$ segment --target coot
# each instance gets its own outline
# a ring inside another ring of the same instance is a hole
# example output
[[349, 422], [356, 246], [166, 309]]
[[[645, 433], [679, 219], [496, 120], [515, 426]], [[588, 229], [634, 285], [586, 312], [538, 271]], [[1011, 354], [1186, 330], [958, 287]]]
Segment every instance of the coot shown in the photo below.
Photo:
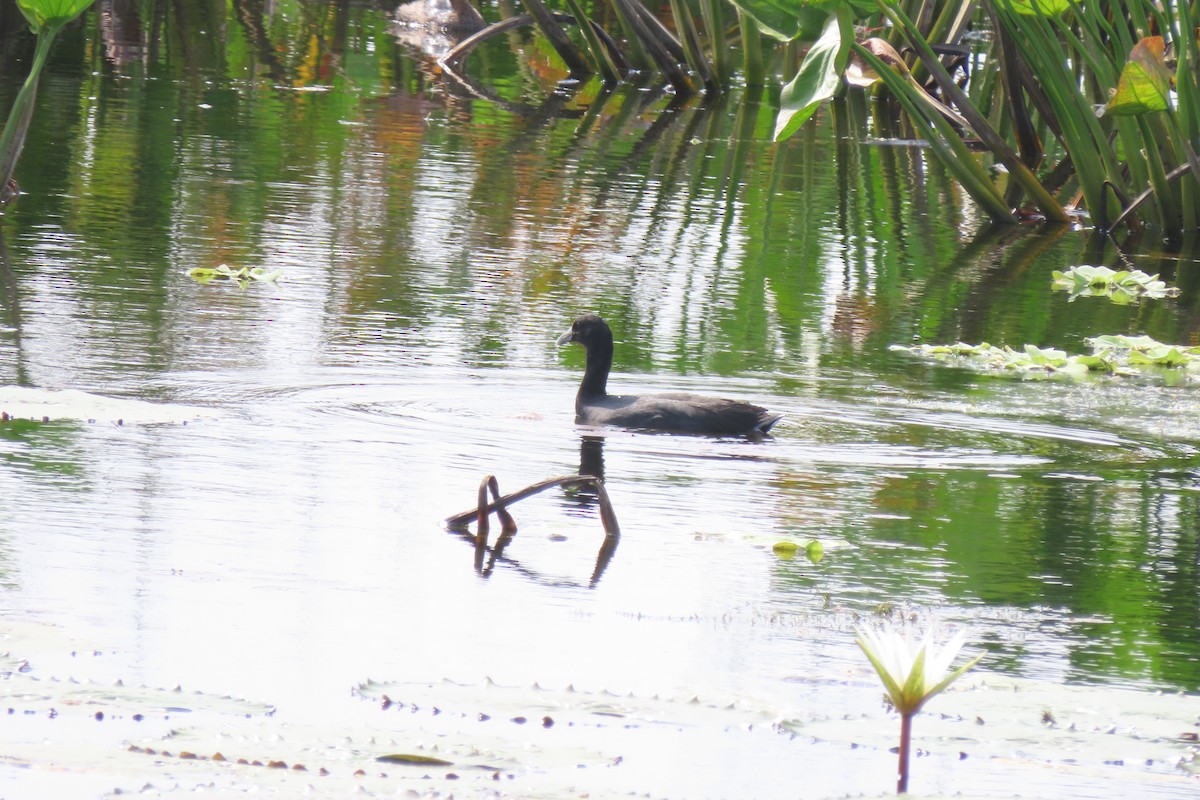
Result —
[[716, 435], [763, 435], [783, 416], [746, 402], [680, 393], [667, 393], [635, 396], [609, 395], [606, 390], [613, 354], [613, 336], [608, 324], [598, 315], [588, 313], [577, 318], [570, 329], [557, 340], [559, 347], [574, 341], [584, 346], [586, 353], [586, 369], [576, 397], [576, 422], [582, 424], [622, 426], [627, 428]]

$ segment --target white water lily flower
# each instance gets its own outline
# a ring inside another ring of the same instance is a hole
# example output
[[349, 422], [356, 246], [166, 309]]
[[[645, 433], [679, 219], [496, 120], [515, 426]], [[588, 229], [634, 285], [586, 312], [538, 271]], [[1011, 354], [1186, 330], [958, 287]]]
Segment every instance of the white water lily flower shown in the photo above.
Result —
[[943, 690], [980, 660], [982, 654], [952, 672], [949, 668], [964, 644], [963, 635], [957, 634], [939, 648], [933, 642], [933, 628], [932, 624], [919, 642], [894, 627], [877, 631], [860, 628], [857, 642], [877, 671], [894, 706], [901, 716], [901, 732], [899, 748], [897, 794], [906, 794], [908, 787], [912, 720], [926, 701]]
[[983, 655], [978, 656], [952, 672], [947, 671], [965, 643], [961, 632], [939, 647], [933, 643], [933, 626], [929, 627], [920, 641], [894, 628], [877, 631], [865, 628], [860, 628], [857, 642], [873, 665], [884, 685], [886, 691], [897, 711], [906, 717], [917, 713], [926, 701], [943, 690], [978, 662]]

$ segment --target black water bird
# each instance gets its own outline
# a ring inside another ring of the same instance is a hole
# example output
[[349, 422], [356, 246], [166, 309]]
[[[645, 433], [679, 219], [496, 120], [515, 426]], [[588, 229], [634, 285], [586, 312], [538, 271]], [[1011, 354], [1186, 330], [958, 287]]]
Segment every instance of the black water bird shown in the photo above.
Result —
[[613, 335], [607, 323], [598, 315], [588, 313], [577, 318], [570, 329], [557, 339], [559, 347], [574, 341], [586, 350], [586, 368], [576, 399], [576, 421], [581, 424], [622, 426], [626, 428], [713, 435], [736, 435], [759, 436], [766, 433], [783, 416], [747, 402], [681, 393], [665, 393], [645, 395], [609, 395], [606, 388], [613, 358]]

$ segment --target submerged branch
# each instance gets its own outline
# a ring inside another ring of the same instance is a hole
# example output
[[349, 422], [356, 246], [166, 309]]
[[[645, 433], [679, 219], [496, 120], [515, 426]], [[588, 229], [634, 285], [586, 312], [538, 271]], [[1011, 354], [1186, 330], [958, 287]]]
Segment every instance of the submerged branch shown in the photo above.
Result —
[[[477, 520], [487, 513], [495, 511], [503, 523], [507, 506], [554, 487], [561, 486], [593, 486], [597, 489], [601, 518], [606, 535], [610, 537], [619, 537], [620, 531], [615, 512], [601, 479], [588, 475], [563, 476], [542, 481], [507, 495], [495, 497], [492, 503], [485, 504], [486, 490], [495, 484], [494, 494], [498, 489], [494, 476], [488, 475], [480, 486], [480, 501], [475, 508], [448, 517], [444, 522], [448, 528], [461, 530], [473, 520]], [[517, 528], [513, 522], [513, 532]]]

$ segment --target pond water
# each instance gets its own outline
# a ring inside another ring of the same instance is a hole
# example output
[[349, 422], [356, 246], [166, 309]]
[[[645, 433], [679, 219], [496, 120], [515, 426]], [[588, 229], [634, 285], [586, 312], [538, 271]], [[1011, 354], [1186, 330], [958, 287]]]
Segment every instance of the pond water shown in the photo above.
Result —
[[[877, 141], [859, 130], [856, 103], [838, 105], [792, 143], [770, 145], [771, 105], [741, 95], [678, 107], [649, 91], [561, 90], [522, 110], [453, 93], [395, 41], [381, 12], [357, 7], [336, 22], [278, 18], [273, 68], [231, 19], [222, 55], [183, 48], [119, 63], [95, 14], [65, 34], [47, 75], [18, 177], [25, 194], [3, 219], [0, 386], [83, 391], [133, 404], [38, 422], [0, 423], [0, 606], [6, 619], [54, 627], [90, 647], [35, 666], [99, 679], [191, 688], [271, 702], [291, 719], [353, 720], [364, 704], [349, 691], [364, 681], [480, 681], [652, 694], [691, 693], [763, 698], [779, 711], [828, 703], [877, 708], [879, 689], [853, 639], [856, 624], [914, 617], [964, 631], [987, 672], [1059, 683], [1200, 691], [1198, 388], [1175, 379], [1024, 380], [927, 363], [889, 345], [962, 340], [1082, 350], [1085, 337], [1118, 332], [1195, 345], [1200, 332], [1195, 250], [1144, 244], [1127, 252], [1085, 231], [991, 228], [916, 146]], [[614, 390], [682, 390], [750, 399], [787, 415], [768, 440], [756, 442], [578, 428], [572, 414], [583, 353], [553, 343], [577, 312], [600, 311], [617, 331]], [[598, 575], [603, 532], [590, 496], [555, 489], [513, 507], [520, 531], [487, 576], [476, 573], [472, 546], [441, 521], [472, 506], [480, 479], [494, 473], [505, 491], [582, 469], [602, 469], [624, 535]], [[1050, 271], [1084, 263], [1136, 266], [1182, 288], [1181, 297], [1124, 306], [1050, 291]], [[849, 760], [819, 791], [884, 793], [890, 786], [891, 755]], [[196, 282], [186, 271], [223, 264], [282, 271], [277, 283]], [[948, 784], [927, 773], [916, 791], [1010, 791], [999, 776], [976, 780], [961, 772]], [[480, 51], [506, 93], [548, 84]], [[823, 543], [821, 562], [775, 556], [775, 541]], [[716, 796], [736, 796], [734, 767], [703, 774]], [[26, 64], [13, 44], [3, 88], [6, 105]], [[1103, 775], [1071, 785], [1073, 796], [1112, 796]], [[314, 35], [321, 24], [339, 26], [341, 38]]]

